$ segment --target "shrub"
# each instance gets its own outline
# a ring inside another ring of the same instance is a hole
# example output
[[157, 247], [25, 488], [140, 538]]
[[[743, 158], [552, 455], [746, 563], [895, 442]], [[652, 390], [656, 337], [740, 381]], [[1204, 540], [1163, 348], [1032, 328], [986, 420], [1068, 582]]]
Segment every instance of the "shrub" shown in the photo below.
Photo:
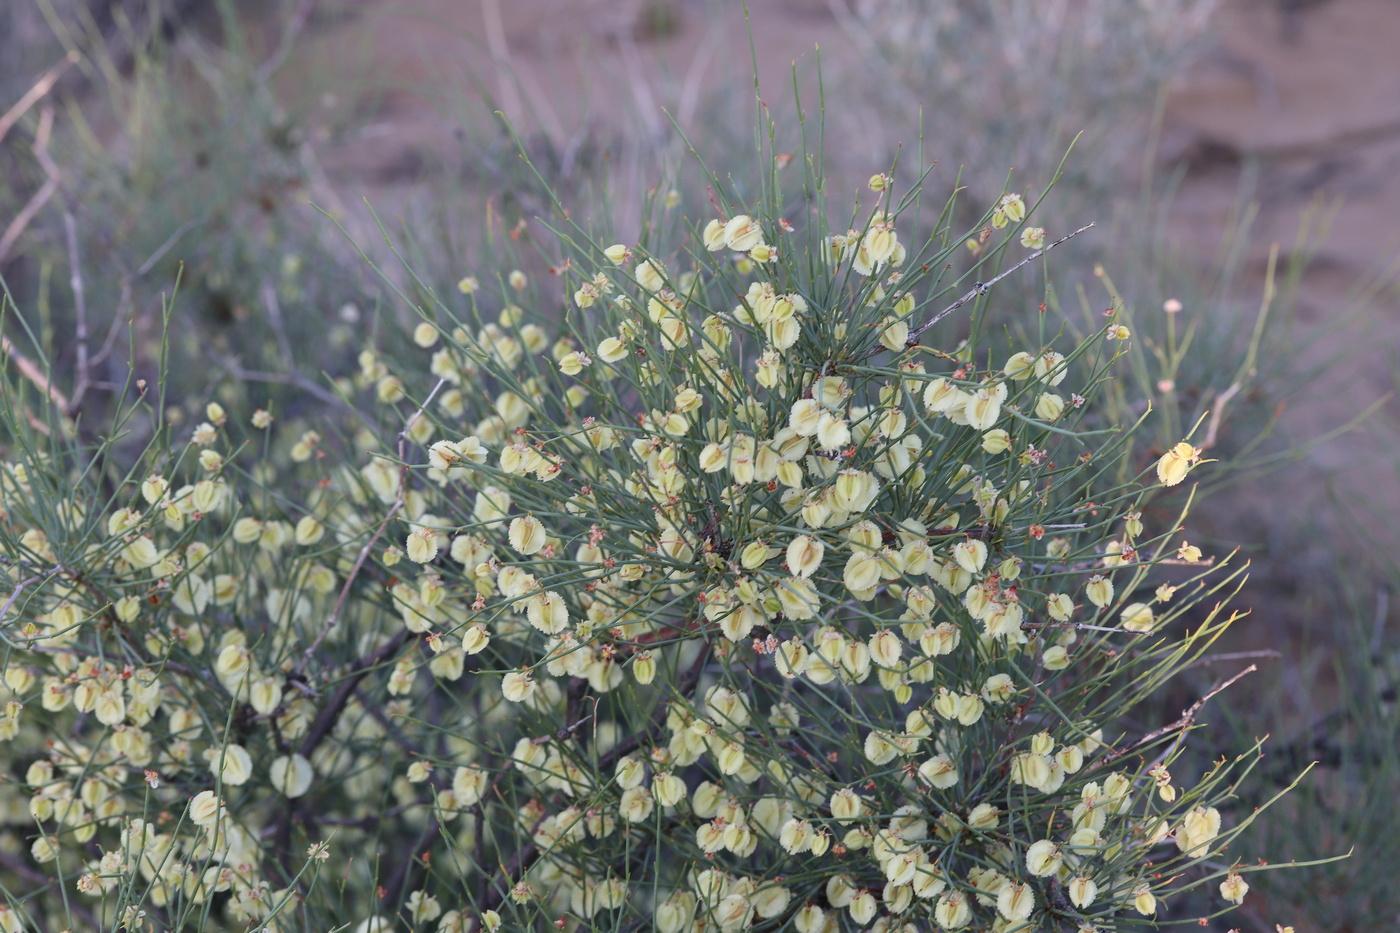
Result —
[[[1173, 776], [1206, 695], [1169, 723], [1150, 718], [1157, 689], [1202, 657], [1235, 617], [1224, 606], [1240, 575], [1142, 516], [1158, 486], [1183, 482], [1200, 458], [1184, 439], [1153, 464], [1124, 461], [1134, 426], [1089, 421], [1131, 332], [1111, 316], [1081, 341], [1059, 341], [1043, 305], [1021, 311], [1036, 340], [1016, 345], [984, 325], [998, 279], [1048, 270], [1055, 245], [1019, 196], [1008, 192], [964, 235], [923, 207], [922, 178], [891, 169], [871, 177], [869, 201], [832, 220], [816, 155], [787, 159], [763, 148], [762, 189], [744, 200], [712, 174], [713, 214], [682, 224], [662, 193], [638, 243], [614, 244], [552, 204], [554, 280], [504, 268], [444, 291], [404, 271], [402, 328], [386, 312], [359, 352], [357, 375], [306, 430], [280, 431], [275, 411], [230, 411], [213, 401], [194, 430], [168, 422], [162, 397], [172, 360], [153, 383], [133, 382], [103, 429], [65, 420], [42, 360], [13, 367], [3, 405], [5, 717], [7, 842], [4, 928], [315, 929], [757, 929], [1120, 929], [1221, 912], [1244, 898], [1252, 865], [1224, 850], [1253, 817], [1224, 826], [1220, 811], [1260, 748]], [[983, 245], [973, 266], [959, 271], [969, 236]], [[1164, 562], [1186, 568], [1170, 585], [1155, 575]]]

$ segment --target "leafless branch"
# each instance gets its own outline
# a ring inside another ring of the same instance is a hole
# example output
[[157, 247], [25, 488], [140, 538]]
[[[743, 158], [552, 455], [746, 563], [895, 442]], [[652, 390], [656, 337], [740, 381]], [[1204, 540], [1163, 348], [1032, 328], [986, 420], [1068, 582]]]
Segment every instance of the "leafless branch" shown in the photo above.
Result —
[[44, 578], [43, 575], [34, 575], [18, 583], [3, 605], [0, 609], [0, 622], [3, 622], [4, 617], [8, 614], [13, 605], [26, 587]]
[[1100, 626], [1070, 621], [1063, 622], [1047, 621], [1028, 621], [1022, 623], [1024, 627], [1033, 629], [1044, 628], [1067, 628], [1079, 631], [1090, 631], [1121, 634], [1126, 630], [1117, 627], [1105, 626]]
[[405, 736], [397, 722], [385, 712], [382, 706], [357, 688], [354, 692], [355, 697], [374, 720], [384, 729], [386, 734], [407, 753], [416, 758], [424, 757], [424, 751]]
[[46, 72], [0, 119], [0, 141], [2, 141], [9, 131], [32, 106], [49, 93], [61, 75], [73, 64], [80, 60], [77, 51], [70, 51], [65, 58]]
[[47, 103], [41, 112], [39, 125], [36, 130], [33, 148], [36, 159], [44, 170], [47, 178], [43, 186], [36, 192], [16, 215], [0, 237], [0, 262], [4, 261], [13, 245], [44, 205], [59, 188], [59, 174], [56, 166], [48, 155], [47, 148], [52, 129], [54, 110]]
[[1272, 649], [1262, 649], [1262, 650], [1238, 652], [1231, 652], [1204, 656], [1180, 669], [1184, 671], [1199, 667], [1207, 667], [1219, 662], [1258, 659], [1277, 659], [1283, 656], [1280, 651]]
[[[61, 391], [51, 383], [41, 368], [15, 348], [8, 336], [0, 335], [0, 353], [14, 362], [20, 373], [37, 387], [62, 411], [68, 411], [68, 400]], [[48, 434], [48, 427], [30, 414], [29, 419], [31, 425], [43, 433]]]
[[914, 329], [909, 335], [907, 345], [911, 347], [916, 345], [924, 332], [970, 301], [985, 294], [990, 288], [1046, 254], [1052, 249], [1094, 227], [1095, 223], [1090, 223], [1052, 242], [1021, 260], [1015, 265], [999, 274], [989, 281], [976, 283], [970, 291]]
[[[346, 827], [366, 830], [374, 829], [385, 820], [399, 815], [411, 809], [424, 805], [421, 801], [415, 800], [408, 803], [401, 804], [363, 817], [316, 817], [316, 824], [322, 826]], [[265, 828], [261, 835], [268, 838], [273, 832], [274, 828]]]
[[409, 633], [406, 629], [401, 629], [375, 651], [353, 663], [347, 673], [340, 681], [334, 693], [308, 730], [299, 750], [302, 755], [309, 757], [330, 732], [362, 679], [396, 652], [407, 640]]
[[[59, 880], [35, 869], [24, 862], [22, 858], [0, 848], [0, 866], [13, 873], [32, 885], [48, 886], [57, 884]], [[84, 927], [91, 930], [102, 930], [102, 925], [89, 909], [75, 903], [69, 903], [68, 907], [74, 917], [81, 921]]]
[[1184, 711], [1179, 719], [1149, 733], [1125, 748], [1111, 751], [1097, 763], [1095, 767], [1104, 767], [1138, 749], [1146, 747], [1167, 736], [1187, 730], [1194, 724], [1196, 716], [1208, 701], [1247, 675], [1258, 670], [1257, 665], [1251, 665], [1230, 678], [1214, 687]]
[[284, 367], [289, 371], [295, 370], [295, 362], [289, 338], [286, 331], [275, 287], [270, 280], [264, 279], [261, 285], [261, 296], [276, 339]]
[[1372, 659], [1378, 658], [1388, 616], [1389, 588], [1382, 585], [1377, 591], [1376, 606], [1372, 629], [1372, 633], [1369, 645]]
[[[100, 366], [112, 352], [117, 337], [121, 331], [121, 327], [131, 303], [131, 289], [129, 281], [123, 281], [121, 285], [121, 292], [116, 311], [109, 326], [107, 334], [98, 350], [92, 357], [90, 361], [90, 366], [95, 367]], [[98, 388], [99, 384], [93, 383], [92, 388]]]
[[399, 860], [399, 865], [385, 887], [385, 894], [380, 902], [397, 913], [410, 874], [416, 865], [422, 864], [423, 856], [435, 837], [441, 830], [435, 806], [430, 811], [424, 828], [407, 853], [403, 853]]
[[488, 48], [499, 69], [502, 109], [510, 119], [520, 120], [525, 113], [516, 85], [530, 98], [531, 112], [536, 116], [551, 139], [556, 143], [567, 138], [563, 126], [543, 89], [532, 75], [531, 69], [519, 67], [513, 60], [502, 18], [500, 0], [483, 0], [481, 6]]
[[199, 217], [187, 221], [180, 225], [142, 264], [133, 275], [128, 277], [128, 281], [140, 278], [149, 272], [162, 257], [182, 238], [185, 233], [206, 221], [208, 217]]
[[281, 373], [247, 370], [235, 365], [228, 365], [226, 369], [230, 377], [237, 380], [293, 385], [327, 404], [339, 407], [345, 406], [344, 400], [332, 392], [297, 373]]
[[1201, 450], [1207, 450], [1215, 446], [1226, 406], [1241, 389], [1241, 383], [1237, 381], [1224, 391], [1217, 394], [1208, 426], [1207, 435], [1201, 446]]
[[70, 284], [74, 299], [76, 358], [76, 377], [69, 409], [70, 415], [79, 405], [91, 382], [88, 340], [88, 325], [85, 287], [81, 267], [75, 221], [71, 210], [64, 210], [64, 231], [70, 266]]
[[314, 10], [316, 0], [301, 0], [289, 18], [287, 26], [277, 48], [271, 57], [257, 69], [256, 76], [260, 82], [266, 82], [279, 70], [289, 54], [297, 37], [304, 28]]

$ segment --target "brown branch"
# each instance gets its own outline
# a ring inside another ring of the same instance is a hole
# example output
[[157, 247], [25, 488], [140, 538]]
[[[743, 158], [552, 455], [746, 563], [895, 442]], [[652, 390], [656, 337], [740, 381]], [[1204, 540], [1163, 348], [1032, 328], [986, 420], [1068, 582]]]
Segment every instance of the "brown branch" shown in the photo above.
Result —
[[0, 119], [0, 141], [2, 141], [9, 131], [32, 106], [49, 93], [59, 78], [70, 66], [78, 61], [80, 57], [76, 51], [70, 51], [65, 58], [46, 72]]
[[[0, 848], [0, 867], [12, 872], [24, 881], [34, 885], [55, 886], [59, 883], [57, 878], [46, 875], [23, 862], [19, 857]], [[68, 907], [73, 916], [81, 920], [87, 929], [96, 930], [103, 928], [91, 911], [79, 904], [69, 903]]]
[[285, 61], [297, 37], [305, 27], [314, 11], [315, 0], [300, 0], [289, 19], [278, 47], [274, 52], [257, 70], [256, 75], [259, 81], [266, 82], [279, 70]]
[[424, 805], [423, 801], [415, 800], [410, 803], [402, 804], [362, 817], [315, 817], [315, 823], [321, 826], [344, 827], [363, 830], [373, 830], [385, 820], [399, 815], [415, 807]]
[[384, 729], [386, 734], [407, 753], [411, 756], [417, 758], [426, 758], [424, 751], [404, 735], [397, 722], [385, 712], [379, 704], [368, 697], [357, 687], [354, 692], [355, 697], [375, 721]]
[[285, 369], [292, 370], [295, 366], [295, 359], [283, 318], [275, 287], [269, 279], [265, 279], [261, 286], [261, 296]]
[[4, 603], [0, 608], [0, 624], [3, 624], [4, 616], [8, 614], [10, 610], [24, 589], [30, 585], [44, 578], [42, 574], [32, 576], [18, 583]]
[[227, 365], [226, 368], [229, 376], [238, 381], [253, 381], [292, 385], [312, 395], [319, 400], [335, 407], [346, 407], [345, 401], [339, 396], [301, 375], [296, 373], [281, 373], [246, 370], [236, 365]]
[[59, 176], [56, 166], [46, 152], [53, 122], [53, 108], [46, 104], [41, 113], [39, 125], [36, 131], [33, 149], [36, 159], [44, 170], [47, 177], [45, 184], [35, 193], [14, 218], [0, 237], [0, 262], [4, 261], [14, 243], [48, 200], [58, 190]]
[[330, 732], [362, 679], [399, 649], [409, 637], [408, 629], [401, 629], [377, 650], [353, 663], [326, 705], [309, 728], [299, 750], [302, 755], [308, 758]]
[[90, 369], [86, 296], [84, 280], [82, 276], [75, 222], [71, 210], [64, 210], [65, 239], [70, 263], [70, 286], [74, 297], [76, 360], [77, 373], [70, 405], [66, 412], [72, 415], [90, 385]]
[[[41, 368], [15, 348], [8, 336], [0, 335], [0, 353], [12, 360], [21, 374], [35, 385], [56, 405], [66, 412], [68, 400], [59, 389], [51, 384]], [[33, 415], [28, 413], [31, 425], [47, 434], [49, 427], [41, 422], [36, 423]]]
[[1277, 659], [1283, 656], [1280, 651], [1273, 649], [1263, 649], [1254, 651], [1232, 652], [1204, 656], [1182, 668], [1182, 671], [1204, 666], [1210, 666], [1216, 663], [1226, 661], [1258, 659]]
[[18, 876], [23, 880], [31, 884], [46, 885], [51, 883], [55, 880], [25, 863], [20, 857], [14, 856], [3, 850], [0, 850], [0, 866]]
[[0, 261], [5, 261], [11, 247], [41, 208], [57, 190], [58, 185], [55, 179], [49, 178], [44, 184], [16, 215], [0, 239]]
[[[47, 178], [44, 184], [24, 206], [0, 236], [0, 262], [4, 261], [11, 248], [43, 206], [59, 188], [59, 175], [57, 168], [46, 152], [52, 129], [54, 116], [53, 108], [46, 104], [41, 113], [33, 147], [35, 156], [44, 170]], [[17, 350], [7, 335], [0, 335], [0, 347], [5, 355], [14, 361], [21, 374], [39, 388], [65, 414], [70, 413], [69, 399], [52, 383], [43, 369]], [[30, 426], [46, 436], [51, 434], [50, 427], [25, 408], [24, 414]], [[9, 128], [0, 120], [0, 139]]]
[[1236, 381], [1224, 391], [1217, 394], [1216, 399], [1208, 426], [1207, 435], [1201, 446], [1201, 450], [1209, 450], [1215, 446], [1227, 404], [1232, 400], [1242, 387], [1240, 382]]
[[1151, 745], [1164, 737], [1187, 730], [1194, 724], [1196, 716], [1206, 703], [1211, 699], [1247, 675], [1258, 670], [1257, 665], [1251, 665], [1230, 678], [1214, 687], [1184, 711], [1178, 720], [1151, 732], [1124, 749], [1111, 751], [1095, 764], [1094, 768], [1103, 767], [1137, 750]]
[[385, 887], [385, 893], [381, 899], [381, 903], [393, 906], [393, 912], [398, 913], [402, 903], [402, 896], [411, 872], [416, 865], [422, 863], [422, 857], [436, 835], [440, 832], [440, 825], [435, 807], [430, 810], [426, 825], [407, 853], [403, 853], [399, 859], [399, 866]]
[[[1095, 226], [1093, 222], [1069, 234], [1054, 241], [1026, 257], [1011, 268], [999, 274], [988, 282], [977, 282], [970, 291], [914, 329], [909, 335], [906, 344], [910, 348], [917, 345], [922, 334], [930, 328], [967, 303], [985, 294], [991, 287], [1047, 253], [1052, 249]], [[877, 348], [871, 355], [880, 352]]]
[[[408, 629], [401, 629], [375, 651], [352, 664], [334, 693], [311, 725], [298, 750], [300, 754], [309, 759], [316, 748], [331, 732], [363, 678], [398, 650], [409, 637]], [[285, 849], [289, 844], [291, 825], [298, 812], [296, 807], [289, 807], [279, 814], [271, 834]]]

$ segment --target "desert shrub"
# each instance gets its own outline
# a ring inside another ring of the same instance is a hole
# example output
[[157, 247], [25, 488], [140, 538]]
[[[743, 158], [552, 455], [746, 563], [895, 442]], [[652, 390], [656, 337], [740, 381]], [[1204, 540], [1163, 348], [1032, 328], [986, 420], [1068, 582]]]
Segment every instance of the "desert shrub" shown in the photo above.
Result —
[[[4, 720], [4, 927], [11, 929], [547, 929], [877, 929], [1114, 930], [1219, 914], [1244, 898], [1255, 864], [1228, 847], [1254, 815], [1221, 816], [1260, 748], [1200, 750], [1205, 767], [1185, 769], [1189, 735], [1209, 692], [1177, 718], [1156, 716], [1158, 690], [1202, 657], [1235, 617], [1225, 607], [1240, 574], [1143, 514], [1158, 489], [1183, 482], [1201, 457], [1186, 438], [1149, 463], [1127, 457], [1134, 426], [1095, 419], [1132, 332], [1112, 315], [1078, 340], [1058, 335], [1043, 307], [1023, 307], [1024, 337], [987, 325], [1003, 277], [1050, 274], [1055, 226], [1013, 192], [1000, 197], [968, 233], [951, 235], [954, 202], [926, 208], [921, 175], [891, 168], [872, 177], [866, 202], [829, 209], [816, 156], [783, 157], [760, 144], [762, 188], [747, 198], [709, 174], [714, 205], [704, 217], [680, 218], [664, 185], [639, 239], [618, 244], [555, 201], [544, 219], [554, 277], [529, 276], [509, 264], [441, 289], [403, 269], [383, 278], [402, 303], [369, 326], [339, 400], [285, 431], [275, 410], [231, 410], [212, 400], [196, 427], [166, 419], [169, 353], [154, 380], [131, 379], [101, 429], [66, 418], [45, 359], [11, 357], [3, 401]], [[970, 236], [982, 245], [972, 267], [956, 259]]]
[[[943, 0], [842, 0], [828, 4], [858, 56], [831, 55], [827, 67], [845, 98], [862, 102], [832, 115], [845, 143], [831, 158], [833, 176], [863, 175], [871, 154], [914, 142], [939, 163], [930, 178], [967, 187], [959, 220], [969, 226], [1008, 183], [1034, 197], [1055, 176], [1059, 213], [1095, 219], [1102, 233], [1072, 242], [1047, 302], [1077, 340], [1101, 325], [1100, 314], [1109, 307], [1137, 338], [1101, 409], [1108, 420], [1134, 420], [1150, 407], [1155, 413], [1135, 441], [1158, 456], [1203, 417], [1207, 419], [1196, 443], [1221, 462], [1196, 493], [1198, 502], [1224, 487], [1278, 468], [1318, 440], [1291, 434], [1279, 415], [1324, 368], [1294, 317], [1297, 281], [1326, 222], [1326, 211], [1312, 211], [1269, 269], [1262, 290], [1250, 257], [1257, 247], [1255, 170], [1244, 164], [1236, 204], [1221, 238], [1218, 256], [1201, 263], [1200, 231], [1175, 232], [1169, 220], [1187, 165], [1162, 161], [1158, 138], [1168, 87], [1206, 53], [1214, 39], [1215, 0], [1075, 0], [1048, 3], [1002, 0], [976, 4]], [[1004, 297], [989, 313], [1020, 340], [1026, 323], [1008, 310], [1040, 301], [1042, 282], [1026, 276], [1004, 283]], [[1237, 530], [1238, 507], [1221, 499], [1195, 521], [1218, 541], [1249, 546]]]

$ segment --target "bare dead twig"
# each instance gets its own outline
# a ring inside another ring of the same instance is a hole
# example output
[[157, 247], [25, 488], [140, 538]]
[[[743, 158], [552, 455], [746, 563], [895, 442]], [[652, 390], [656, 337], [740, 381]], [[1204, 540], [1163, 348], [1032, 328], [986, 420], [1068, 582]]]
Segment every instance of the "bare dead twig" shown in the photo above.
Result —
[[914, 347], [924, 332], [970, 301], [985, 294], [994, 285], [1015, 273], [1028, 264], [1042, 257], [1052, 249], [1085, 232], [1096, 225], [1090, 223], [1052, 242], [1021, 260], [1015, 265], [986, 282], [977, 282], [970, 291], [911, 331], [907, 340], [907, 346]]
[[[129, 281], [123, 281], [121, 285], [121, 294], [107, 334], [98, 350], [88, 362], [91, 367], [100, 366], [110, 355], [115, 345], [116, 338], [121, 333], [121, 327], [131, 303], [131, 286]], [[94, 382], [93, 387], [98, 387]]]
[[1149, 746], [1164, 737], [1176, 733], [1183, 732], [1194, 724], [1196, 716], [1208, 701], [1247, 675], [1258, 670], [1257, 665], [1251, 665], [1213, 688], [1184, 711], [1179, 719], [1167, 725], [1154, 730], [1130, 745], [1120, 750], [1112, 750], [1096, 763], [1095, 767], [1104, 767], [1138, 749]]
[[1062, 622], [1048, 621], [1028, 621], [1021, 624], [1025, 627], [1032, 629], [1048, 628], [1053, 629], [1067, 628], [1077, 631], [1091, 631], [1118, 634], [1123, 634], [1125, 630], [1121, 628], [1109, 626], [1101, 626], [1071, 621]]
[[[316, 817], [316, 822], [318, 826], [345, 827], [366, 830], [372, 830], [388, 819], [398, 816], [411, 809], [424, 805], [421, 801], [415, 800], [411, 802], [400, 804], [364, 817]], [[274, 829], [265, 829], [261, 835], [265, 837], [270, 836]]]
[[51, 883], [54, 879], [28, 865], [21, 857], [12, 855], [4, 850], [0, 850], [0, 866], [13, 873], [33, 885], [45, 885]]
[[482, 0], [481, 6], [488, 50], [499, 68], [502, 109], [510, 119], [519, 120], [526, 114], [516, 84], [530, 99], [531, 111], [543, 126], [550, 139], [557, 143], [567, 138], [563, 126], [548, 97], [532, 74], [531, 69], [519, 67], [513, 60], [502, 18], [500, 0]]
[[288, 335], [286, 331], [275, 287], [270, 280], [264, 279], [261, 285], [261, 295], [279, 350], [283, 365], [289, 372], [295, 370], [295, 361]]
[[346, 675], [339, 683], [334, 693], [308, 729], [299, 750], [303, 756], [309, 757], [330, 732], [362, 679], [402, 647], [409, 635], [408, 629], [402, 629], [372, 653], [354, 662]]
[[290, 16], [278, 46], [274, 53], [256, 70], [256, 76], [260, 82], [267, 82], [282, 66], [289, 54], [296, 39], [305, 27], [315, 9], [315, 0], [301, 0]]
[[48, 70], [0, 119], [0, 142], [4, 139], [10, 130], [31, 107], [50, 92], [57, 81], [68, 68], [79, 60], [80, 56], [76, 51], [70, 51], [65, 58]]
[[1372, 632], [1369, 647], [1373, 663], [1379, 658], [1381, 645], [1388, 617], [1389, 588], [1383, 585], [1378, 588], [1376, 602], [1376, 609], [1373, 619]]
[[25, 588], [34, 583], [44, 578], [43, 575], [34, 575], [18, 583], [4, 603], [0, 608], [0, 621], [1, 623]]
[[385, 711], [381, 705], [368, 696], [357, 687], [354, 692], [355, 697], [374, 720], [384, 729], [386, 734], [407, 753], [411, 756], [417, 758], [424, 758], [424, 751], [405, 736], [397, 723]]
[[33, 148], [36, 159], [44, 170], [48, 179], [16, 215], [0, 237], [0, 262], [4, 261], [14, 244], [43, 206], [59, 188], [59, 175], [57, 168], [47, 153], [48, 142], [52, 129], [54, 112], [52, 106], [46, 105], [41, 112], [39, 125], [36, 130]]
[[1241, 660], [1260, 659], [1277, 659], [1283, 657], [1280, 651], [1272, 649], [1263, 649], [1254, 651], [1232, 652], [1210, 655], [1206, 655], [1180, 669], [1184, 671], [1199, 667], [1207, 667], [1220, 662]]
[[242, 381], [266, 382], [295, 386], [329, 405], [337, 407], [345, 407], [344, 399], [299, 374], [289, 374], [247, 370], [235, 365], [229, 365], [225, 367], [230, 378]]
[[[50, 382], [41, 368], [15, 348], [8, 336], [0, 335], [0, 353], [14, 362], [21, 374], [43, 392], [62, 411], [68, 411], [68, 398]], [[48, 433], [48, 426], [37, 421], [31, 413], [29, 419], [32, 426], [44, 433]]]
[[73, 414], [91, 383], [90, 372], [86, 294], [81, 267], [75, 221], [71, 210], [64, 210], [65, 239], [70, 263], [70, 284], [74, 299], [76, 359], [76, 378], [68, 412]]
[[1226, 406], [1241, 389], [1241, 383], [1237, 381], [1224, 391], [1217, 394], [1215, 402], [1208, 425], [1207, 435], [1201, 446], [1201, 450], [1208, 450], [1216, 445], [1218, 432], [1222, 422]]
[[415, 866], [423, 863], [423, 857], [434, 838], [440, 831], [440, 825], [435, 807], [430, 809], [425, 827], [408, 851], [399, 859], [399, 865], [388, 883], [384, 885], [385, 893], [380, 901], [397, 914], [410, 873]]
[[392, 506], [381, 523], [362, 547], [346, 579], [332, 612], [311, 644], [305, 649], [304, 656], [308, 663], [313, 659], [318, 649], [338, 622], [349, 596], [350, 591], [363, 568], [374, 546], [383, 534], [388, 525], [403, 506], [403, 500], [401, 496]]
[[[23, 861], [20, 857], [0, 848], [0, 866], [13, 873], [32, 885], [48, 886], [59, 884], [58, 879], [35, 869]], [[89, 909], [75, 903], [69, 903], [68, 907], [74, 917], [81, 921], [84, 927], [93, 930], [103, 929], [102, 925]]]

